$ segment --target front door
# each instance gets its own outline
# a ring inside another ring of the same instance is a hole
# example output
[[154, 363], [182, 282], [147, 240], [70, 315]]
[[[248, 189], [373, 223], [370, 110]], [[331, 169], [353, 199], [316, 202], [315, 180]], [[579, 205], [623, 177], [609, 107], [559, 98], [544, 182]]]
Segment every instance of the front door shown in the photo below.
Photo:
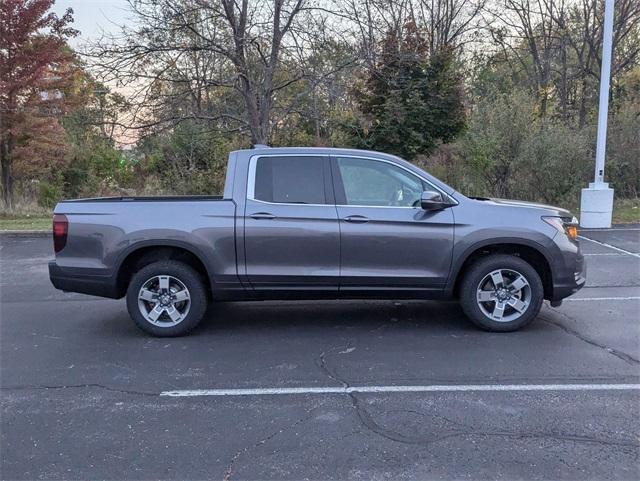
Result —
[[307, 155], [275, 155], [252, 158], [250, 163], [244, 230], [246, 265], [246, 275], [255, 290], [270, 291], [320, 290], [337, 291], [339, 282], [340, 238], [328, 157]]
[[414, 173], [397, 164], [387, 161], [356, 157], [334, 157], [332, 161], [332, 166], [338, 215], [341, 234], [341, 291], [358, 291], [367, 290], [373, 293], [380, 290], [396, 291], [422, 289], [442, 289], [446, 283], [452, 258], [454, 217], [451, 208], [429, 212], [420, 208], [420, 198], [423, 191], [436, 189]]

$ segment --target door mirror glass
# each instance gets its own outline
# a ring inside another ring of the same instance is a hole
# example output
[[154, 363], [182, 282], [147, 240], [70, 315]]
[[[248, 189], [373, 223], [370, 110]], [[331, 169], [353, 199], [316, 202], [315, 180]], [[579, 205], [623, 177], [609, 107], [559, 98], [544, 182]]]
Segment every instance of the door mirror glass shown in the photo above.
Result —
[[441, 193], [434, 191], [424, 191], [421, 195], [420, 204], [422, 208], [427, 211], [440, 210], [450, 206], [450, 203], [445, 199]]

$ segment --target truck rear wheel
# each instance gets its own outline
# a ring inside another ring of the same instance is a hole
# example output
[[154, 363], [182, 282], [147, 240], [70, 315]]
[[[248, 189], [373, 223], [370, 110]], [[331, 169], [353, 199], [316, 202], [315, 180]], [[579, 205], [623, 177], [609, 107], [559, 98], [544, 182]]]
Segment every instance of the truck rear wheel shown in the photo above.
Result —
[[491, 255], [474, 262], [466, 273], [461, 285], [460, 296], [460, 302], [464, 312], [474, 324], [485, 330], [500, 332], [505, 332], [517, 330], [531, 322], [538, 314], [542, 305], [544, 294], [542, 282], [537, 272], [530, 264], [518, 257], [511, 255]]
[[167, 260], [155, 262], [144, 267], [133, 275], [127, 290], [126, 300], [129, 314], [139, 328], [149, 334], [160, 337], [172, 337], [184, 335], [196, 327], [201, 320], [207, 308], [207, 297], [206, 286], [197, 271], [182, 262]]

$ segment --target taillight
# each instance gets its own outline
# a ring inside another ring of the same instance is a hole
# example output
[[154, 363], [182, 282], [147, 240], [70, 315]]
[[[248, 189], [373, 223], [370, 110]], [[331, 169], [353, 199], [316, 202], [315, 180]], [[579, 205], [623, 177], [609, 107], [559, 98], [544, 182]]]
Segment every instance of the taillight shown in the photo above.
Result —
[[55, 253], [59, 252], [65, 247], [67, 239], [68, 229], [68, 220], [66, 216], [62, 214], [55, 214], [53, 218], [53, 233], [54, 249]]

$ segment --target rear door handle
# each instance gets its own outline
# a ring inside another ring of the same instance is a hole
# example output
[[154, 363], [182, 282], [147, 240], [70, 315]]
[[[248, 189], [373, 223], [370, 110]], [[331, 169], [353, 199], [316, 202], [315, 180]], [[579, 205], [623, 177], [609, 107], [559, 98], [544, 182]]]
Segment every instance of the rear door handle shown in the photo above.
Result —
[[259, 212], [250, 215], [251, 218], [258, 220], [258, 219], [269, 220], [275, 219], [275, 217], [273, 214], [265, 212]]
[[347, 222], [356, 223], [365, 223], [369, 221], [370, 220], [366, 217], [361, 215], [352, 215], [345, 217], [343, 220]]

